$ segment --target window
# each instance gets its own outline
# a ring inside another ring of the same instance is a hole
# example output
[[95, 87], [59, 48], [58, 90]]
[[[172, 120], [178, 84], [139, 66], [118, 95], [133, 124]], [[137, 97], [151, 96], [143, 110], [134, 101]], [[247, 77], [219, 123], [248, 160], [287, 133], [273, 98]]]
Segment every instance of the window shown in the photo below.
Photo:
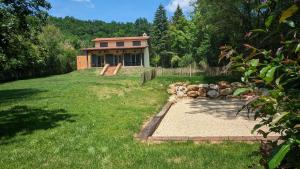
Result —
[[124, 46], [124, 42], [116, 42], [116, 46], [119, 47], [123, 47]]
[[124, 66], [141, 66], [141, 58], [142, 54], [136, 53], [138, 54], [130, 53], [126, 53], [124, 56]]
[[141, 46], [141, 41], [133, 41], [133, 46]]
[[100, 47], [108, 47], [108, 42], [100, 42]]

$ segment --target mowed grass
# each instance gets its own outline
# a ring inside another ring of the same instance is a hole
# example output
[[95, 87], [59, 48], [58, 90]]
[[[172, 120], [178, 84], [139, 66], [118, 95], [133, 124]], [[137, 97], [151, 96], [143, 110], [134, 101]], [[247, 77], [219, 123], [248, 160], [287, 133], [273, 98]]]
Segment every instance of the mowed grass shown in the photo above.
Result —
[[150, 168], [194, 168], [218, 168], [222, 169], [245, 168], [258, 163], [260, 157], [254, 153], [258, 148], [258, 144], [236, 143], [226, 142], [219, 144], [195, 144], [191, 142], [181, 143], [172, 142], [157, 144], [142, 143], [134, 139], [134, 134], [138, 133], [143, 123], [159, 111], [168, 98], [166, 91], [167, 85], [172, 82], [185, 80], [196, 81], [208, 81], [202, 76], [189, 78], [169, 77], [161, 77], [147, 83], [143, 86], [139, 86], [139, 78], [134, 76], [98, 77], [94, 70], [75, 72], [69, 74], [29, 80], [23, 80], [0, 84], [0, 168], [9, 168], [13, 169], [22, 168], [26, 169], [41, 168], [81, 168], [85, 169], [100, 168]]

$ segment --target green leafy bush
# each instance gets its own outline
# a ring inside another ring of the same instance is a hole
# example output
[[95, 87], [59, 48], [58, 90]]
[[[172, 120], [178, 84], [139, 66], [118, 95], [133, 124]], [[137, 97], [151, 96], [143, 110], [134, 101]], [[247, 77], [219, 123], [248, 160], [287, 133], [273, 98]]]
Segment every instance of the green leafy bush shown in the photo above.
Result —
[[[222, 46], [221, 59], [225, 58], [229, 58], [233, 68], [242, 72], [243, 76], [242, 81], [248, 84], [251, 88], [245, 88], [237, 90], [235, 94], [237, 95], [249, 90], [258, 91], [265, 90], [260, 95], [249, 102], [252, 112], [255, 113], [255, 118], [261, 119], [260, 123], [254, 127], [253, 132], [256, 131], [266, 137], [273, 132], [278, 133], [282, 136], [276, 141], [267, 143], [262, 145], [263, 163], [267, 168], [300, 168], [300, 150], [300, 62], [299, 11], [299, 1], [284, 1], [290, 5], [288, 7], [282, 6], [282, 1], [267, 1], [257, 8], [263, 8], [267, 17], [265, 21], [265, 27], [261, 29], [254, 29], [248, 36], [255, 36], [256, 33], [260, 34], [262, 40], [272, 40], [274, 44], [267, 46], [266, 44], [264, 48], [259, 48], [253, 47], [261, 43], [256, 42], [253, 46], [248, 44], [244, 44], [246, 50], [238, 52], [231, 46]], [[266, 125], [270, 130], [264, 131], [259, 128]], [[281, 37], [280, 39], [275, 37]]]

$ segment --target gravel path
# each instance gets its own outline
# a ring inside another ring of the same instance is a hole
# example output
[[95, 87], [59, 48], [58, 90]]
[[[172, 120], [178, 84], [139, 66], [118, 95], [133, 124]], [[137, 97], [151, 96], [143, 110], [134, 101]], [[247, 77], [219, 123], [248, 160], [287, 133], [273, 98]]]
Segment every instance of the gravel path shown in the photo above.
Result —
[[[211, 137], [234, 136], [256, 136], [256, 134], [252, 135], [251, 131], [254, 126], [259, 121], [254, 121], [253, 117], [249, 119], [245, 110], [240, 115], [236, 116], [236, 112], [242, 107], [243, 101], [237, 100], [221, 100], [199, 99], [183, 99], [180, 100], [172, 106], [152, 136], [165, 137], [186, 137], [184, 136], [193, 137]], [[277, 136], [275, 135], [269, 135], [272, 136]]]

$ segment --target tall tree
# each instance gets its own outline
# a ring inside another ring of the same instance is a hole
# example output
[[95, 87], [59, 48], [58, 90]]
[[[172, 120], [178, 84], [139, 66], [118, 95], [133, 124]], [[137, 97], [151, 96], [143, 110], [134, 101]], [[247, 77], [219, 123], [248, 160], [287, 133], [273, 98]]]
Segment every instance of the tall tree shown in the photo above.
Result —
[[172, 22], [169, 27], [169, 35], [171, 46], [171, 51], [175, 53], [180, 57], [182, 57], [188, 53], [192, 52], [191, 51], [191, 43], [192, 39], [191, 30], [193, 27], [192, 23], [189, 23], [185, 17], [180, 6], [178, 6], [172, 18]]
[[184, 28], [185, 25], [186, 27], [188, 23], [186, 22], [188, 22], [185, 17], [183, 13], [183, 12], [182, 8], [178, 5], [176, 11], [174, 12], [174, 16], [172, 18], [172, 25], [176, 26], [177, 29], [183, 30]]
[[155, 16], [153, 24], [153, 28], [151, 34], [151, 42], [153, 49], [156, 54], [161, 56], [161, 61], [163, 66], [169, 66], [170, 64], [170, 59], [168, 54], [167, 54], [170, 48], [168, 34], [168, 25], [169, 27], [168, 19], [166, 15], [166, 11], [163, 6], [164, 5], [160, 5], [155, 14]]

